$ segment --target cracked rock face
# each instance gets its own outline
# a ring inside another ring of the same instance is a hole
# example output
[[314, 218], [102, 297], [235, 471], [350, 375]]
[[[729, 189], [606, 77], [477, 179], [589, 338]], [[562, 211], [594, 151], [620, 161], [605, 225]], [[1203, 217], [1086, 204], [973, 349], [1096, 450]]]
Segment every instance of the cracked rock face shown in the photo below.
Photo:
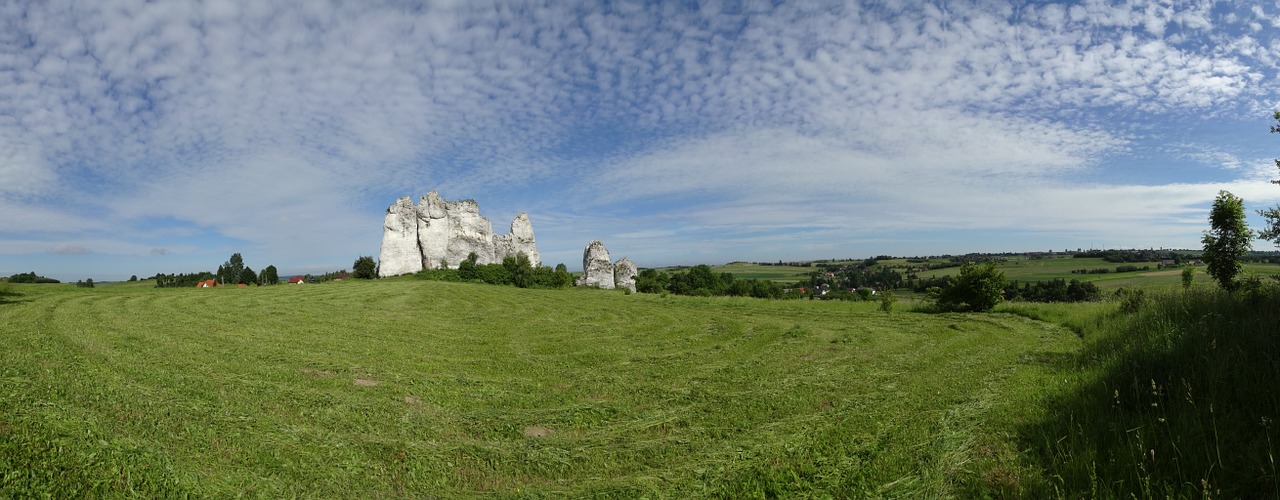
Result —
[[381, 276], [393, 276], [414, 273], [422, 269], [422, 259], [419, 251], [417, 214], [410, 197], [402, 197], [388, 208], [384, 221], [384, 234], [379, 257]]
[[633, 292], [637, 292], [635, 278], [638, 273], [638, 269], [635, 263], [626, 257], [624, 257], [613, 264], [614, 272], [614, 280], [616, 288], [627, 288]]
[[523, 251], [535, 267], [540, 261], [540, 255], [536, 246], [532, 226], [527, 214], [522, 213], [517, 215], [508, 234], [496, 237], [494, 246], [496, 255], [514, 256]]
[[577, 281], [577, 286], [593, 286], [604, 289], [615, 289], [614, 268], [607, 250], [599, 240], [591, 241], [584, 251], [583, 262], [583, 273]]
[[524, 251], [534, 267], [540, 266], [540, 255], [537, 250], [532, 227], [527, 214], [519, 214], [513, 222], [510, 235], [494, 235], [490, 221], [479, 213], [478, 205], [474, 200], [450, 201], [444, 199], [434, 190], [421, 197], [416, 207], [409, 197], [400, 198], [388, 210], [384, 223], [384, 235], [379, 258], [379, 275], [383, 277], [414, 273], [424, 268], [455, 267], [472, 253], [477, 254], [477, 264], [501, 263], [504, 258]]

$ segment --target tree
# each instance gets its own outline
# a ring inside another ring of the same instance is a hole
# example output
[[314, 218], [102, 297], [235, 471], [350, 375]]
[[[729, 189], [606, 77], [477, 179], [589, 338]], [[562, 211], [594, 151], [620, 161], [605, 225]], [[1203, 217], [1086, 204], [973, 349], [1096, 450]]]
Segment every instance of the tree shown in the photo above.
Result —
[[[514, 260], [514, 265], [508, 268], [512, 277], [513, 284], [520, 288], [528, 288], [534, 284], [532, 263], [524, 252], [518, 252]], [[507, 263], [507, 259], [504, 258], [504, 267]]]
[[240, 279], [245, 268], [242, 256], [238, 253], [233, 253], [230, 259], [221, 266], [222, 272], [219, 273], [219, 277], [224, 285], [232, 285], [240, 283]]
[[475, 252], [471, 252], [466, 259], [459, 263], [458, 270], [459, 277], [464, 281], [470, 281], [478, 278], [477, 267], [478, 256]]
[[1190, 266], [1183, 267], [1181, 274], [1181, 278], [1182, 284], [1184, 289], [1190, 289], [1193, 284], [1195, 271], [1194, 268]]
[[237, 280], [237, 284], [255, 284], [257, 279], [257, 274], [250, 268], [246, 266], [241, 272], [241, 273]]
[[1203, 260], [1207, 266], [1207, 271], [1219, 284], [1224, 290], [1233, 291], [1238, 287], [1236, 277], [1242, 269], [1241, 258], [1251, 250], [1252, 233], [1246, 224], [1243, 200], [1224, 190], [1219, 192], [1211, 210], [1210, 217], [1211, 229], [1205, 232], [1202, 241], [1204, 245]]
[[937, 303], [942, 309], [956, 311], [971, 311], [978, 312], [989, 311], [1002, 300], [1003, 289], [1006, 285], [1006, 280], [1003, 272], [997, 270], [994, 262], [988, 262], [982, 265], [966, 264], [961, 268], [959, 276], [953, 284], [940, 291]]
[[139, 280], [137, 276], [138, 275], [132, 275], [129, 279], [128, 281], [131, 282], [136, 282]]
[[[1262, 216], [1266, 221], [1266, 227], [1258, 233], [1259, 238], [1273, 242], [1280, 246], [1280, 204], [1264, 210], [1259, 210], [1258, 214]], [[1280, 133], [1280, 111], [1274, 111], [1274, 118], [1278, 123], [1270, 126], [1270, 133]], [[1276, 168], [1280, 170], [1280, 159], [1275, 159]], [[1280, 179], [1270, 181], [1274, 184], [1280, 184]]]
[[377, 264], [371, 256], [361, 256], [353, 263], [353, 277], [359, 279], [373, 279], [377, 277]]
[[258, 283], [263, 286], [279, 284], [279, 280], [278, 271], [274, 265], [269, 265], [259, 273]]

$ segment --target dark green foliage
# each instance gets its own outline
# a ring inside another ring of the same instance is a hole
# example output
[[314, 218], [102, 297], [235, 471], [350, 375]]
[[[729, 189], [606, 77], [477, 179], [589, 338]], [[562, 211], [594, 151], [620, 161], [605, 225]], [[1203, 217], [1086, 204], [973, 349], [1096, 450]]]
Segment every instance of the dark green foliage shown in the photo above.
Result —
[[357, 279], [375, 279], [377, 276], [377, 265], [372, 256], [359, 256], [353, 264], [353, 268], [352, 276]]
[[958, 277], [953, 285], [940, 291], [937, 304], [941, 309], [951, 311], [965, 311], [978, 312], [989, 311], [1002, 301], [1002, 295], [1006, 282], [1003, 272], [997, 270], [994, 261], [979, 265], [967, 264], [962, 267]]
[[[1273, 242], [1280, 246], [1280, 204], [1257, 212], [1262, 216], [1266, 222], [1266, 227], [1259, 232], [1259, 238]], [[1275, 111], [1273, 116], [1277, 123], [1270, 126], [1270, 133], [1280, 133], [1280, 111]], [[1278, 169], [1280, 169], [1280, 159], [1276, 159], [1275, 163]], [[1280, 179], [1270, 181], [1274, 184], [1280, 184]]]
[[274, 265], [269, 265], [259, 273], [258, 280], [259, 285], [265, 286], [278, 284], [280, 280], [279, 281], [278, 271]]
[[129, 279], [128, 282], [136, 282], [138, 281], [138, 277], [136, 275], [132, 275]]
[[555, 271], [558, 272], [568, 272], [566, 265], [564, 263], [560, 263], [555, 266]]
[[94, 288], [94, 283], [91, 277], [86, 280], [76, 282], [76, 286], [84, 288]]
[[1248, 253], [1251, 247], [1252, 233], [1246, 224], [1243, 200], [1226, 191], [1220, 191], [1211, 210], [1210, 217], [1211, 229], [1205, 233], [1202, 239], [1204, 250], [1202, 258], [1207, 266], [1207, 271], [1219, 284], [1224, 290], [1233, 291], [1239, 286], [1235, 278], [1243, 268], [1241, 262], [1242, 257]]
[[241, 272], [236, 284], [247, 284], [245, 285], [257, 284], [257, 274], [250, 268], [246, 266]]
[[507, 285], [514, 284], [512, 273], [504, 266], [500, 264], [488, 264], [486, 265], [479, 265], [475, 266], [475, 280], [490, 284], [501, 285]]
[[678, 272], [670, 274], [653, 269], [641, 269], [636, 277], [636, 290], [642, 293], [671, 293], [679, 295], [708, 296], [735, 296], [761, 298], [779, 298], [783, 295], [781, 286], [771, 281], [752, 279], [737, 279], [730, 273], [714, 273], [708, 265], [698, 265], [690, 268], [685, 272]]
[[1280, 290], [1261, 286], [1242, 294], [1204, 288], [1156, 295], [1144, 300], [1126, 298], [1121, 311], [1099, 319], [1084, 332], [1085, 348], [1069, 366], [1085, 374], [1082, 384], [1067, 384], [1059, 397], [1046, 401], [1046, 418], [1026, 428], [1024, 438], [1045, 471], [1050, 471], [1068, 494], [1104, 498], [1276, 498], [1280, 493], [1275, 457], [1280, 454], [1280, 436], [1272, 433], [1280, 406], [1280, 372], [1275, 365], [1280, 356]]
[[527, 257], [522, 253], [512, 258], [504, 259], [504, 264], [476, 265], [474, 259], [463, 260], [458, 269], [425, 269], [415, 273], [415, 277], [426, 280], [458, 282], [463, 281], [479, 282], [496, 285], [513, 285], [525, 288], [537, 288], [552, 289], [567, 288], [573, 284], [573, 276], [563, 269], [554, 270], [548, 267], [533, 268]]
[[658, 271], [654, 269], [641, 269], [638, 274], [636, 280], [637, 291], [644, 293], [659, 293], [666, 291], [667, 287], [670, 282], [670, 276], [666, 273]]
[[152, 277], [156, 282], [156, 288], [180, 288], [193, 287], [199, 282], [216, 278], [215, 273], [205, 272], [182, 274], [169, 274], [159, 273]]
[[459, 277], [463, 281], [471, 281], [479, 279], [477, 268], [478, 255], [472, 251], [466, 259], [459, 263], [458, 270]]
[[221, 283], [225, 285], [233, 285], [241, 283], [242, 274], [245, 267], [242, 256], [238, 253], [234, 253], [223, 265], [219, 267], [218, 278]]
[[1054, 279], [1047, 281], [1025, 282], [1020, 284], [1016, 281], [1011, 283], [1004, 288], [1004, 298], [1008, 300], [1019, 300], [1031, 302], [1081, 302], [1096, 301], [1101, 299], [1101, 290], [1091, 282], [1084, 282], [1074, 279], [1069, 281], [1062, 279]]
[[1184, 289], [1189, 289], [1193, 284], [1194, 280], [1195, 270], [1193, 267], [1188, 266], [1184, 267], [1181, 273], [1181, 279], [1182, 285]]
[[511, 283], [520, 288], [528, 288], [534, 285], [533, 271], [530, 260], [524, 252], [520, 252], [514, 257], [505, 257], [502, 265], [510, 276]]
[[22, 273], [11, 275], [8, 279], [9, 283], [44, 284], [51, 284], [60, 283], [60, 281], [58, 280], [37, 275], [34, 271], [27, 273]]

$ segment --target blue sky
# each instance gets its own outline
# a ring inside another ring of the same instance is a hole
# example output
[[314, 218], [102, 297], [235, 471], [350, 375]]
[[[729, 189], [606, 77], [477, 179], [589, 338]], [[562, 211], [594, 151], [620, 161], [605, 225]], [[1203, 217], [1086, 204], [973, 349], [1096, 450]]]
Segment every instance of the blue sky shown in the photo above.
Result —
[[474, 198], [500, 232], [519, 211], [530, 213], [544, 262], [579, 268], [582, 250], [593, 238], [640, 266], [1097, 247], [1198, 247], [1213, 197], [1223, 188], [1243, 197], [1250, 211], [1280, 202], [1273, 159], [1280, 155], [1280, 135], [1269, 135], [1270, 113], [1280, 105], [1280, 5], [1276, 2], [1082, 2], [1078, 3], [932, 2], [449, 2], [0, 1], [0, 275], [31, 271], [67, 280], [210, 270], [238, 251], [255, 270], [271, 264], [288, 274], [347, 269], [358, 255], [378, 255], [384, 209], [398, 198], [437, 189], [448, 199]]

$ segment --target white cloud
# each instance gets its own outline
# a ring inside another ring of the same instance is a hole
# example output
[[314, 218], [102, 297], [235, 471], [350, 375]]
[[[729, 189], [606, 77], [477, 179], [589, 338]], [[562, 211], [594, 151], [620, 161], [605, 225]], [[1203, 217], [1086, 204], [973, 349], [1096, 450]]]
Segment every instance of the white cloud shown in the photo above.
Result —
[[[434, 188], [476, 199], [537, 186], [504, 205], [584, 208], [624, 217], [651, 198], [678, 199], [699, 227], [742, 232], [778, 229], [850, 232], [889, 217], [907, 227], [1019, 227], [1046, 203], [1046, 214], [1075, 212], [1068, 193], [1157, 187], [1085, 185], [1082, 175], [1097, 180], [1099, 162], [1125, 154], [1133, 123], [1184, 115], [1211, 118], [1273, 106], [1280, 41], [1273, 31], [1248, 32], [1247, 22], [1275, 20], [1263, 10], [1216, 13], [1212, 2], [1040, 5], [962, 2], [879, 5], [802, 3], [688, 6], [667, 2], [602, 6], [589, 2], [458, 2], [421, 5], [299, 2], [104, 1], [90, 4], [56, 1], [0, 4], [0, 232], [42, 231], [41, 245], [116, 232], [141, 247], [78, 242], [96, 251], [149, 253], [151, 248], [178, 248], [189, 235], [162, 237], [144, 223], [162, 217], [255, 247], [277, 259], [369, 253], [376, 248], [378, 212], [396, 196]], [[660, 211], [620, 234], [629, 238], [689, 235], [656, 224], [681, 224]], [[785, 215], [798, 199], [858, 200], [823, 204], [813, 222], [797, 225]], [[1248, 167], [1250, 155], [1225, 149], [1193, 160]], [[607, 228], [609, 221], [549, 218], [553, 234], [576, 234], [554, 224]], [[1106, 198], [1081, 195], [1113, 213], [1121, 210]], [[606, 128], [624, 139], [597, 137]]]

